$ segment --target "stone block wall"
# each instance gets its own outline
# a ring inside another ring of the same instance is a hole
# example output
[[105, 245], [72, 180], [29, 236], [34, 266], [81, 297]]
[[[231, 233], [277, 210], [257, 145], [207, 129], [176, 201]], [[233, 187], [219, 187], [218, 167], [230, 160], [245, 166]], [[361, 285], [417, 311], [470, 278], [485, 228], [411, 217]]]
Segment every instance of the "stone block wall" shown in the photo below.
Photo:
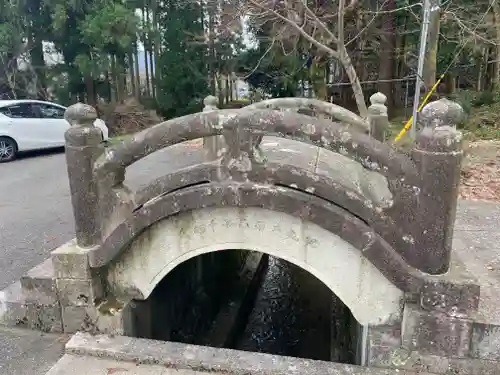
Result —
[[231, 279], [237, 277], [249, 254], [245, 251], [220, 251], [191, 259], [183, 263], [171, 272], [147, 300], [124, 300], [118, 296], [111, 295], [107, 292], [104, 279], [106, 272], [106, 268], [92, 269], [88, 263], [87, 250], [78, 247], [74, 240], [56, 249], [52, 254], [56, 290], [62, 323], [61, 331], [68, 333], [79, 331], [101, 332], [164, 340], [191, 342], [195, 340], [194, 333], [200, 334], [208, 328], [223, 302]]

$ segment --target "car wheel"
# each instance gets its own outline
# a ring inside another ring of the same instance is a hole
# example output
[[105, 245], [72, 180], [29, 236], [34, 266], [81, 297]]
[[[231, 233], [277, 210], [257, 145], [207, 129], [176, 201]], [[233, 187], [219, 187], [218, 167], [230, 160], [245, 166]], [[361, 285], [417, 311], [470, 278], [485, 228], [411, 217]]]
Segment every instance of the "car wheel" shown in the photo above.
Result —
[[17, 152], [17, 146], [16, 142], [12, 139], [7, 137], [0, 137], [0, 163], [4, 162], [8, 162], [13, 160], [16, 158]]

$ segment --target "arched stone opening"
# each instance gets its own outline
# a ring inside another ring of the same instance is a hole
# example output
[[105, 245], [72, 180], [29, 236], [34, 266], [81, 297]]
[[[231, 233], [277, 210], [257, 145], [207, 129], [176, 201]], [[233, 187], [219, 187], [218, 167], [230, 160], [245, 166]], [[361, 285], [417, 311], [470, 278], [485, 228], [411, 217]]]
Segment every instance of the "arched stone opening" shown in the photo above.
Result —
[[363, 360], [363, 328], [352, 315], [348, 307], [321, 281], [307, 271], [287, 261], [256, 252], [244, 250], [224, 250], [196, 256], [178, 265], [159, 282], [146, 300], [132, 300], [129, 305], [124, 334], [130, 336], [159, 340], [209, 346], [351, 364], [361, 364]]
[[191, 258], [204, 254], [230, 249], [246, 249], [270, 255], [290, 262], [309, 272], [321, 281], [350, 308], [355, 318], [363, 325], [378, 325], [388, 323], [400, 318], [403, 292], [388, 280], [359, 250], [336, 235], [315, 224], [284, 213], [255, 207], [212, 207], [187, 212], [172, 216], [156, 223], [139, 235], [110, 265], [108, 273], [109, 288], [112, 293], [127, 299], [146, 299], [161, 280], [178, 265]]
[[[226, 267], [228, 259], [224, 255], [228, 249], [241, 249], [268, 255], [289, 262], [302, 269], [327, 287], [345, 306], [335, 314], [346, 321], [355, 322], [350, 340], [343, 339], [346, 349], [357, 354], [343, 361], [363, 364], [366, 345], [366, 327], [391, 324], [400, 320], [403, 292], [388, 280], [358, 249], [335, 234], [313, 223], [282, 212], [252, 207], [208, 207], [173, 215], [157, 222], [137, 236], [108, 266], [108, 291], [122, 300], [131, 301], [132, 315], [128, 314], [125, 332], [132, 335], [142, 335], [134, 330], [130, 318], [134, 316], [134, 309], [147, 315], [133, 319], [144, 322], [152, 318], [150, 305], [146, 310], [140, 308], [156, 298], [154, 290], [158, 289], [159, 296], [168, 292], [169, 288], [177, 288], [176, 284], [185, 286], [194, 275], [202, 285], [213, 282], [210, 278], [199, 276], [200, 269], [204, 275], [217, 275], [218, 286], [227, 284], [234, 267]], [[154, 319], [162, 319], [167, 323], [168, 314], [157, 312]], [[345, 352], [333, 354], [331, 358], [347, 358]], [[168, 280], [173, 274], [177, 281]], [[163, 339], [174, 339], [171, 334]], [[229, 279], [223, 280], [227, 271]], [[183, 298], [178, 293], [174, 298]], [[196, 295], [195, 290], [191, 290], [192, 295]]]

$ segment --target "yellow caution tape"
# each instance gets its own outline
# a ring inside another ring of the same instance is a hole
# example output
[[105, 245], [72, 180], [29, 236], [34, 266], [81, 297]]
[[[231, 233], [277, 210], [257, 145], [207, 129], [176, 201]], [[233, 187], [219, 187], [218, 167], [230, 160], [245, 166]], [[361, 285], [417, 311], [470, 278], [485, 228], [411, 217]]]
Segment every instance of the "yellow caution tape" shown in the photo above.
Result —
[[[440, 77], [428, 93], [422, 102], [417, 110], [417, 113], [419, 113], [425, 105], [431, 96], [436, 90], [438, 86], [444, 77], [444, 74], [440, 76]], [[395, 139], [396, 142], [400, 140], [406, 133], [411, 127], [413, 123], [413, 114], [411, 117], [400, 132]]]

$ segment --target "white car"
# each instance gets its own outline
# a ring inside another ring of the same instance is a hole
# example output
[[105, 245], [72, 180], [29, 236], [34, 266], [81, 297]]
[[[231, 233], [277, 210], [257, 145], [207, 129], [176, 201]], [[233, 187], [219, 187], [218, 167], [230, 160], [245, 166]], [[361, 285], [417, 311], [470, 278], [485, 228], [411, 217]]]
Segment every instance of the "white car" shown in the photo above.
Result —
[[[35, 100], [0, 100], [0, 163], [14, 160], [18, 152], [63, 147], [65, 144], [64, 133], [71, 126], [64, 118], [66, 107], [53, 103]], [[93, 124], [102, 130], [103, 141], [108, 141], [108, 129], [103, 120], [97, 119]]]

